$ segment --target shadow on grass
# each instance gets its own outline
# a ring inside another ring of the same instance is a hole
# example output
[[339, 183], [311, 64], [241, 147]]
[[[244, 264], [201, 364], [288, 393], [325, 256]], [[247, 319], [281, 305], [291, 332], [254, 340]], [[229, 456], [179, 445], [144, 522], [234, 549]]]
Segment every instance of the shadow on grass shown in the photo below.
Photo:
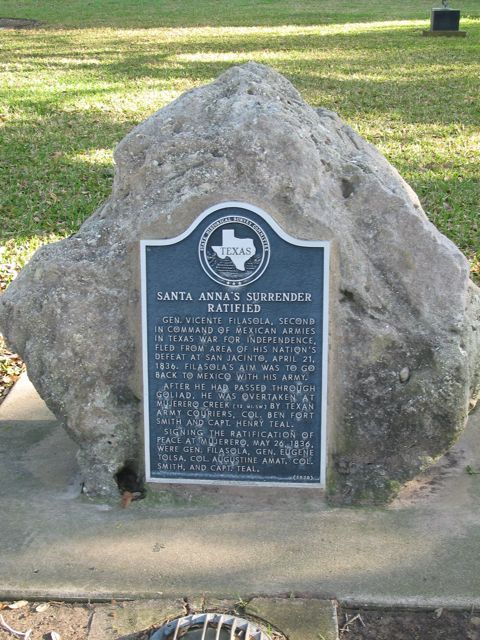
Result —
[[[113, 31], [85, 42], [78, 36], [46, 32], [11, 35], [5, 57], [7, 66], [13, 60], [27, 77], [52, 79], [53, 91], [42, 93], [42, 84], [7, 85], [3, 98], [20, 116], [4, 123], [0, 168], [2, 217], [6, 220], [0, 232], [6, 238], [54, 232], [63, 224], [66, 234], [75, 230], [110, 192], [112, 176], [111, 168], [80, 159], [85, 152], [113, 148], [142, 117], [140, 108], [115, 113], [116, 97], [128, 96], [130, 103], [143, 91], [158, 92], [159, 100], [151, 112], [165, 104], [163, 92], [175, 94], [199, 84], [210, 82], [233, 64], [251, 59], [271, 65], [288, 77], [312, 106], [322, 106], [338, 111], [343, 118], [358, 123], [377, 121], [398, 128], [384, 137], [414, 136], [414, 125], [423, 125], [419, 130], [434, 138], [439, 128], [441, 143], [455, 135], [451, 125], [478, 126], [477, 96], [476, 53], [480, 26], [474, 27], [466, 41], [422, 39], [419, 30], [411, 27], [375, 29], [341, 33], [239, 33], [189, 35], [188, 31], [169, 37], [137, 36], [121, 38]], [[439, 167], [429, 179], [419, 175], [415, 185], [440, 228], [465, 249], [475, 248], [475, 228], [468, 228], [470, 213], [460, 227], [463, 235], [455, 231], [457, 223], [442, 215], [444, 181]], [[448, 204], [455, 210], [474, 211], [473, 199], [478, 196], [478, 182], [472, 177], [450, 185], [458, 200]], [[418, 160], [406, 154], [398, 157], [403, 175], [416, 175]], [[108, 103], [103, 112], [100, 107], [101, 100]]]
[[[288, 77], [310, 103], [316, 106], [341, 107], [342, 115], [360, 120], [366, 115], [391, 113], [402, 122], [447, 125], [459, 120], [463, 125], [477, 125], [478, 113], [475, 98], [478, 87], [475, 43], [467, 45], [458, 41], [439, 44], [431, 39], [422, 39], [418, 30], [385, 29], [374, 33], [314, 34], [264, 34], [230, 35], [220, 38], [201, 37], [141, 42], [107, 38], [103, 48], [97, 47], [87, 51], [75, 51], [74, 44], [65, 41], [63, 49], [51, 52], [46, 49], [45, 40], [32, 39], [29, 51], [11, 52], [15, 59], [28, 68], [30, 62], [37, 69], [65, 75], [61, 80], [68, 85], [62, 91], [42, 97], [24, 87], [8, 86], [6, 99], [24, 109], [43, 114], [53, 105], [57, 108], [82, 97], [95, 98], [114, 93], [130, 82], [133, 90], [140, 83], [159, 91], [172, 86], [179, 80], [191, 86], [211, 81], [232, 65], [254, 60], [271, 65]], [[81, 83], [71, 81], [76, 75]]]
[[[16, 0], [3, 0], [2, 16], [40, 19], [45, 29], [52, 28], [139, 28], [146, 29], [167, 27], [236, 26], [264, 26], [334, 24], [390, 20], [429, 19], [431, 4], [428, 0], [388, 0], [388, 2], [370, 3], [354, 0], [307, 0], [183, 0], [179, 2], [175, 0], [124, 0], [120, 2], [113, 0], [99, 0], [88, 2], [84, 0], [71, 0], [60, 5], [44, 0], [38, 0], [34, 3], [20, 3]], [[478, 16], [478, 5], [475, 0], [463, 0], [462, 7], [464, 14], [471, 13]]]
[[55, 111], [46, 119], [36, 117], [34, 121], [9, 124], [4, 130], [4, 139], [12, 144], [3, 144], [4, 162], [0, 163], [0, 175], [3, 187], [0, 196], [0, 209], [2, 213], [2, 223], [0, 231], [0, 241], [15, 238], [23, 242], [54, 232], [67, 235], [77, 230], [80, 225], [110, 193], [113, 176], [112, 165], [100, 166], [96, 161], [82, 161], [76, 158], [102, 148], [108, 153], [136, 123], [132, 121], [114, 122], [108, 113], [74, 113]]
[[430, 220], [471, 259], [480, 249], [480, 179], [477, 166], [472, 164], [467, 170], [462, 171], [461, 176], [448, 179], [432, 175], [427, 178], [423, 177], [418, 168], [414, 168], [415, 177], [410, 183], [416, 191]]
[[[41, 118], [35, 121], [7, 125], [5, 133], [15, 142], [7, 156], [7, 167], [1, 168], [3, 188], [0, 201], [4, 214], [0, 237], [6, 239], [15, 237], [23, 242], [30, 238], [52, 233], [67, 235], [76, 231], [80, 225], [110, 194], [114, 169], [108, 164], [103, 165], [82, 156], [103, 148], [106, 154], [138, 123], [132, 119], [115, 123], [110, 113], [86, 112], [74, 113], [58, 111], [52, 114], [45, 127], [41, 127]], [[480, 183], [474, 165], [464, 166], [460, 178], [446, 180], [442, 176], [445, 167], [441, 165], [428, 169], [426, 174], [408, 158], [402, 157], [401, 173], [415, 177], [411, 184], [417, 191], [431, 220], [466, 253], [472, 257], [478, 250], [479, 235], [478, 224], [478, 202], [480, 198]], [[66, 144], [65, 128], [72, 133]]]

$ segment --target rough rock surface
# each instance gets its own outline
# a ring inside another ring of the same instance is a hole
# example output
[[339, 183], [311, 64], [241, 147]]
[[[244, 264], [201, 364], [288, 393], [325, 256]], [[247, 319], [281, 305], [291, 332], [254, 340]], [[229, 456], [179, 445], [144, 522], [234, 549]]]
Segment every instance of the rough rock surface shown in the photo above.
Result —
[[414, 193], [380, 154], [329, 111], [308, 107], [287, 80], [267, 67], [251, 63], [228, 71], [210, 85], [188, 92], [137, 127], [119, 145], [114, 156], [117, 166], [111, 198], [71, 238], [40, 249], [0, 300], [0, 324], [9, 344], [25, 358], [31, 381], [77, 443], [87, 492], [107, 494], [116, 491], [113, 475], [124, 467], [141, 467], [140, 373], [138, 240], [144, 237], [170, 237], [179, 234], [208, 206], [227, 200], [240, 200], [264, 208], [289, 233], [300, 238], [332, 240], [329, 387], [329, 493], [335, 502], [381, 502], [389, 499], [399, 486], [448, 449], [464, 428], [469, 405], [480, 392], [479, 324], [480, 302], [479, 289], [469, 281], [468, 263], [458, 249], [429, 223]]

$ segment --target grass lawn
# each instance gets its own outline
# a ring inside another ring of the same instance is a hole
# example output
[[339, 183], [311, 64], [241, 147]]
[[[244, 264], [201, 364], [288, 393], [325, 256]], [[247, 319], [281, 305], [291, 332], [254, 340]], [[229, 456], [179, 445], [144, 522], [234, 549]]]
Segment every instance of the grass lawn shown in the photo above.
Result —
[[0, 30], [0, 282], [5, 286], [40, 244], [72, 234], [107, 196], [112, 185], [112, 149], [133, 126], [186, 90], [210, 81], [229, 66], [251, 60], [269, 64], [288, 77], [312, 105], [331, 108], [381, 150], [417, 192], [430, 219], [467, 254], [478, 282], [480, 277], [479, 208], [479, 167], [480, 3], [476, 0], [459, 1], [466, 38], [423, 38], [420, 31], [427, 26], [432, 1], [277, 0], [1, 0], [0, 17], [37, 19], [42, 25], [32, 30]]

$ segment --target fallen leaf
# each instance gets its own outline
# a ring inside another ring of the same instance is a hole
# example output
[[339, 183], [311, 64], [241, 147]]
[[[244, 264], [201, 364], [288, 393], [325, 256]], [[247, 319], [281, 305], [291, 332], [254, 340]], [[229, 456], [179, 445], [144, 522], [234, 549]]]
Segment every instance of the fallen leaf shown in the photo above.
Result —
[[60, 634], [55, 631], [51, 631], [48, 636], [50, 640], [61, 640], [61, 638]]
[[49, 607], [50, 606], [49, 603], [40, 603], [35, 609], [36, 612], [40, 613], [46, 611]]
[[129, 506], [133, 499], [133, 493], [128, 491], [124, 491], [122, 495], [121, 503], [123, 508], [125, 508]]
[[28, 601], [24, 600], [20, 600], [8, 605], [7, 604], [7, 608], [12, 609], [19, 609], [27, 605], [28, 605]]

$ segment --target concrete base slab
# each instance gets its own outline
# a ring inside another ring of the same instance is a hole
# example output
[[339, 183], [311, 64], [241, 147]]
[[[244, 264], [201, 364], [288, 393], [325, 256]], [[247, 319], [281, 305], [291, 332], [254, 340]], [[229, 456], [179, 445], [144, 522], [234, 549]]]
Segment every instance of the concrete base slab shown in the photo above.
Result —
[[187, 489], [174, 495], [166, 491], [149, 492], [147, 498], [122, 509], [120, 504], [90, 500], [80, 494], [81, 486], [75, 461], [75, 447], [53, 419], [24, 378], [0, 408], [0, 599], [27, 597], [72, 599], [173, 598], [199, 596], [248, 599], [250, 595], [335, 598], [352, 604], [461, 607], [480, 606], [480, 474], [480, 411], [473, 414], [466, 432], [455, 448], [422, 478], [411, 483], [391, 507], [384, 509], [335, 509], [326, 507], [320, 494], [304, 494], [300, 501], [298, 491], [262, 495], [256, 487], [243, 489], [235, 499], [225, 499], [221, 490], [206, 496]]
[[94, 614], [88, 636], [88, 640], [126, 640], [141, 631], [152, 628], [156, 628], [162, 625], [167, 621], [186, 614], [184, 601], [180, 599], [148, 600], [136, 602], [115, 602], [108, 604], [95, 606]]
[[172, 599], [146, 600], [138, 602], [115, 602], [104, 605], [96, 605], [87, 640], [133, 640], [134, 636], [142, 631], [151, 633], [169, 621], [187, 615], [208, 611], [233, 614], [260, 624], [265, 630], [274, 629], [282, 632], [291, 640], [338, 640], [336, 608], [333, 602], [313, 599], [309, 600], [290, 598], [255, 598], [247, 603], [236, 600], [211, 600], [205, 599], [194, 607], [187, 597], [183, 599]]
[[290, 598], [286, 599], [272, 598], [254, 598], [245, 608], [245, 614], [255, 616], [271, 625], [285, 634], [289, 640], [338, 640], [338, 626], [336, 608], [332, 602], [313, 599], [307, 600]]
[[95, 606], [94, 613], [87, 640], [132, 640], [137, 633], [148, 630], [152, 633], [170, 620], [192, 614], [207, 611], [232, 614], [251, 620], [253, 624], [259, 624], [268, 634], [271, 629], [279, 631], [287, 636], [289, 640], [338, 640], [336, 609], [334, 602], [314, 599], [274, 598], [256, 598], [247, 603], [237, 600], [202, 599], [195, 602], [185, 599], [163, 599], [132, 602], [113, 602], [109, 604]]

